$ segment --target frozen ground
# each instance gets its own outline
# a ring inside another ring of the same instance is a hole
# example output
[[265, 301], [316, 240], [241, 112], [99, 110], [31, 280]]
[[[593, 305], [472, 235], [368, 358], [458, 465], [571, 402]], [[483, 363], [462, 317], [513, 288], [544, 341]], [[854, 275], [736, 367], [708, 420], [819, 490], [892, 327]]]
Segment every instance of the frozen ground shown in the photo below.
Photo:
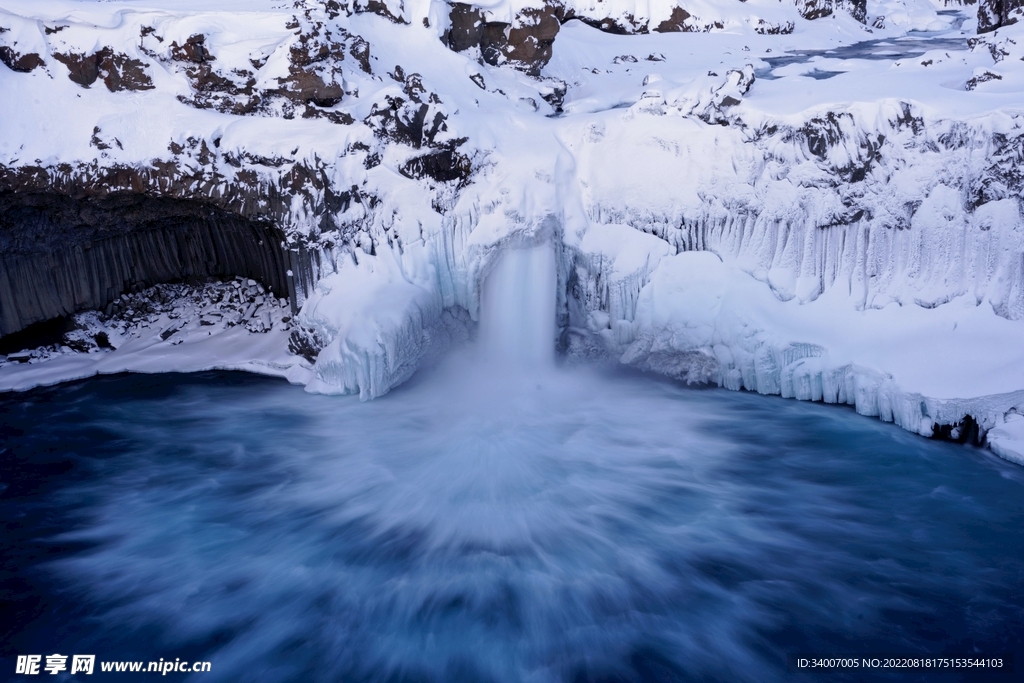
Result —
[[[0, 2], [0, 45], [43, 62], [28, 73], [0, 67], [0, 164], [11, 173], [45, 168], [53, 185], [102, 182], [109, 192], [122, 188], [104, 169], [131, 168], [156, 190], [216, 201], [262, 202], [264, 194], [282, 197], [278, 218], [290, 241], [316, 255], [318, 264], [295, 321], [281, 308], [267, 332], [198, 323], [181, 345], [159, 339], [156, 322], [113, 351], [58, 353], [0, 366], [0, 388], [22, 388], [102, 372], [242, 368], [282, 375], [315, 391], [377, 397], [408, 377], [440, 347], [466, 339], [469, 322], [480, 320], [483, 283], [502, 252], [550, 244], [556, 259], [556, 344], [569, 355], [604, 356], [679, 378], [810, 400], [843, 402], [924, 435], [972, 416], [991, 436], [993, 451], [1020, 461], [1018, 413], [1024, 406], [1024, 224], [1021, 217], [1024, 29], [1020, 23], [977, 38], [974, 6], [944, 8], [921, 0], [868, 3], [865, 25], [841, 11], [809, 22], [787, 3], [707, 2], [688, 6], [712, 31], [614, 36], [576, 20], [563, 23], [538, 77], [481, 61], [479, 48], [454, 53], [442, 43], [451, 8], [435, 0], [386, 5], [399, 22], [369, 12], [349, 14], [316, 2]], [[137, 89], [74, 83], [57, 54], [91, 54], [106, 46], [143, 66]], [[332, 96], [300, 102], [297, 51], [312, 55], [322, 44], [331, 56], [304, 66]], [[657, 24], [670, 14], [672, 5], [615, 2], [605, 12]], [[526, 4], [490, 4], [488, 20], [514, 19]], [[207, 62], [180, 56], [191, 37], [202, 34]], [[439, 159], [469, 173], [420, 173]], [[764, 35], [765, 22], [793, 31]], [[309, 349], [315, 363], [288, 351]]]

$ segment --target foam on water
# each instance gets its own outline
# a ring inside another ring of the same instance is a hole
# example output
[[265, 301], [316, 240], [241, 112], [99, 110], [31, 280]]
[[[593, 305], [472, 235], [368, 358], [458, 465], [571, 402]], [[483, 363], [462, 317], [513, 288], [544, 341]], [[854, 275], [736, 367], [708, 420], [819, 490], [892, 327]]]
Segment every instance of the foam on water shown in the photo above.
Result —
[[3, 585], [21, 587], [17, 624], [8, 623], [7, 652], [94, 652], [106, 659], [192, 658], [214, 662], [208, 681], [783, 681], [786, 652], [1019, 650], [1024, 543], [1020, 469], [979, 452], [925, 440], [843, 410], [723, 391], [692, 391], [668, 382], [576, 369], [497, 372], [493, 366], [454, 361], [376, 401], [316, 396], [274, 381], [229, 375], [106, 378], [3, 398], [0, 517], [11, 531], [3, 539]]

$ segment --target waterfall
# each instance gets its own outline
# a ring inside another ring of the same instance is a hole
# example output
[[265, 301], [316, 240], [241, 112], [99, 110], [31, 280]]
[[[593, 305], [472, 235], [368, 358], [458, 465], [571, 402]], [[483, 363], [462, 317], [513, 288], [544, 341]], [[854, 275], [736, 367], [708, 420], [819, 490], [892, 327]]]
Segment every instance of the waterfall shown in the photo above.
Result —
[[523, 364], [544, 365], [553, 363], [555, 338], [556, 278], [556, 263], [554, 249], [549, 242], [538, 246], [522, 249], [510, 249], [500, 255], [498, 262], [485, 281], [482, 295], [480, 321], [480, 338], [483, 351], [489, 357]]

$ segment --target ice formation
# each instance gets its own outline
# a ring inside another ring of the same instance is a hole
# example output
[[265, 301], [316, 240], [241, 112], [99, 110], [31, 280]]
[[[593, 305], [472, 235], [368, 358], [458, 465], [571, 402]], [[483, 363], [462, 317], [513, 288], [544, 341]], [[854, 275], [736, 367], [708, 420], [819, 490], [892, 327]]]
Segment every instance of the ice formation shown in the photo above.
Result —
[[[928, 0], [749, 2], [694, 0], [555, 2], [508, 0], [485, 3], [321, 1], [103, 2], [0, 0], [0, 193], [7, 223], [25, 228], [32, 196], [74, 197], [75, 211], [49, 215], [50, 247], [0, 235], [2, 277], [59, 258], [80, 265], [75, 281], [89, 281], [107, 271], [91, 245], [112, 230], [148, 236], [166, 228], [158, 206], [123, 211], [119, 197], [145, 195], [205, 207], [282, 231], [280, 246], [259, 237], [244, 252], [287, 265], [288, 322], [253, 331], [239, 325], [192, 345], [151, 338], [145, 347], [105, 349], [0, 366], [0, 388], [20, 388], [98, 372], [240, 367], [289, 377], [314, 391], [376, 397], [409, 378], [421, 364], [474, 333], [537, 359], [559, 349], [569, 356], [602, 356], [681, 379], [803, 399], [845, 403], [921, 434], [984, 435], [998, 454], [1021, 461], [1020, 414], [1024, 404], [1024, 114], [1024, 24], [1014, 0], [945, 6]], [[193, 236], [188, 260], [205, 275], [224, 275], [224, 253]], [[125, 291], [152, 284], [136, 272], [163, 272], [158, 252], [148, 250], [118, 275]], [[3, 312], [30, 310], [25, 283], [13, 278]], [[81, 238], [83, 220], [98, 236]]]

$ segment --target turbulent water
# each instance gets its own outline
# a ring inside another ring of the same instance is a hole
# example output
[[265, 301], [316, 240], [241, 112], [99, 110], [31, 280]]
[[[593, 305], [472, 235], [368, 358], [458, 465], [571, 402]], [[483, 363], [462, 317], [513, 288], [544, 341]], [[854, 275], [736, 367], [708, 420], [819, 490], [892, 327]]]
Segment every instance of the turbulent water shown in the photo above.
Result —
[[[100, 660], [204, 659], [213, 665], [202, 681], [698, 681], [869, 680], [786, 673], [786, 653], [1020, 653], [1024, 610], [1024, 471], [975, 449], [928, 441], [841, 408], [714, 390], [698, 391], [646, 377], [566, 369], [510, 377], [465, 363], [436, 370], [376, 401], [310, 395], [280, 382], [235, 374], [117, 376], [0, 398], [0, 516], [3, 520], [0, 679], [12, 675], [16, 653], [95, 653]], [[903, 673], [894, 680], [957, 680], [940, 675]]]

